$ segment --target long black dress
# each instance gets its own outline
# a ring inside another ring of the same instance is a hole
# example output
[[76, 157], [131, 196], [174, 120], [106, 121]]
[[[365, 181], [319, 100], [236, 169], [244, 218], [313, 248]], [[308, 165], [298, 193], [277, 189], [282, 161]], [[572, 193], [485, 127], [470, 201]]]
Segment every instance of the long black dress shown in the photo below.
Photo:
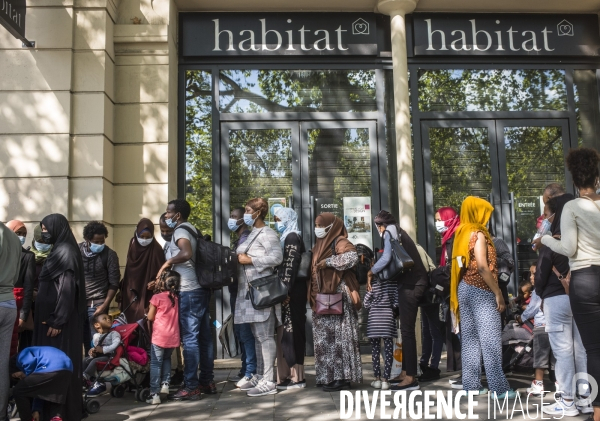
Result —
[[[82, 356], [83, 316], [85, 312], [85, 289], [82, 258], [78, 247], [67, 220], [63, 215], [55, 214], [46, 217], [41, 221], [53, 238], [49, 242], [54, 245], [52, 251], [48, 257], [39, 278], [38, 294], [35, 305], [35, 314], [33, 340], [34, 346], [51, 346], [62, 350], [71, 360], [73, 364], [73, 370], [65, 404], [60, 413], [64, 420], [73, 421], [81, 421], [83, 412], [81, 390], [82, 380]], [[61, 330], [59, 334], [54, 337], [46, 336], [50, 327]]]
[[290, 300], [288, 305], [282, 305], [283, 332], [282, 341], [282, 351], [287, 364], [290, 368], [297, 364], [304, 365], [306, 338], [305, 326], [306, 320], [307, 288], [306, 281], [295, 280], [300, 263], [302, 254], [306, 250], [301, 237], [296, 233], [290, 233], [285, 239], [283, 252], [284, 256], [282, 265], [284, 270], [281, 273], [282, 279], [290, 284], [290, 288], [288, 293]]

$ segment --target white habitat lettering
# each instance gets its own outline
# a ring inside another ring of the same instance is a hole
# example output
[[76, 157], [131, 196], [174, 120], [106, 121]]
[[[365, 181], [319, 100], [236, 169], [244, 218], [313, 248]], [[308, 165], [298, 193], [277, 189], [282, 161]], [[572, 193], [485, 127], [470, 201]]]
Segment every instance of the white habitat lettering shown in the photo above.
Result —
[[[424, 19], [427, 26], [427, 38], [428, 44], [427, 51], [449, 51], [447, 41], [449, 41], [450, 48], [454, 51], [479, 51], [483, 52], [491, 50], [500, 51], [505, 51], [504, 42], [507, 38], [509, 49], [514, 52], [519, 51], [533, 52], [542, 51], [550, 52], [556, 49], [550, 48], [548, 35], [552, 33], [546, 26], [539, 34], [531, 30], [525, 30], [521, 32], [519, 37], [519, 31], [513, 30], [512, 26], [505, 31], [500, 30], [494, 31], [490, 31], [478, 28], [476, 19], [470, 19], [469, 21], [471, 28], [470, 34], [464, 31], [459, 29], [451, 31], [448, 38], [446, 32], [442, 29], [435, 29], [432, 19]], [[538, 36], [542, 40], [543, 46], [538, 44]], [[496, 24], [500, 24], [500, 20], [496, 20]], [[572, 26], [570, 31], [572, 34]], [[494, 45], [494, 38], [496, 42]]]
[[[341, 26], [334, 30], [335, 34], [330, 34], [330, 30], [322, 29], [310, 29], [303, 26], [296, 30], [286, 30], [281, 32], [275, 29], [268, 29], [267, 19], [258, 19], [261, 26], [260, 33], [256, 35], [254, 30], [247, 29], [239, 31], [239, 41], [232, 30], [222, 29], [220, 19], [213, 19], [214, 27], [214, 47], [211, 51], [268, 51], [273, 52], [282, 49], [289, 51], [296, 51], [295, 46], [299, 45], [302, 51], [332, 51], [336, 50], [343, 51], [348, 50], [343, 41], [343, 34], [349, 32]], [[366, 22], [355, 24], [355, 31], [358, 24], [362, 34], [368, 34], [368, 26]], [[260, 44], [256, 45], [256, 39], [260, 39]], [[287, 23], [292, 23], [292, 19], [288, 19]], [[313, 39], [308, 41], [310, 35]], [[332, 38], [336, 40], [332, 43]]]

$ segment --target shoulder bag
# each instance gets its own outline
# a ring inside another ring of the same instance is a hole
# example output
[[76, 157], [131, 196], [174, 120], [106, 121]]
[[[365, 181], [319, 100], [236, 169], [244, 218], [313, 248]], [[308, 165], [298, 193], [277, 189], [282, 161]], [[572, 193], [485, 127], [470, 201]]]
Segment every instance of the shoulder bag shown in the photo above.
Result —
[[[316, 296], [315, 313], [322, 315], [339, 315], [343, 314], [343, 293], [321, 293], [320, 291], [321, 287], [320, 276], [318, 273], [317, 284], [318, 288], [318, 292]], [[332, 255], [336, 255], [335, 251], [335, 247], [337, 239], [332, 242]]]
[[[276, 270], [270, 275], [249, 281], [246, 270], [246, 265], [243, 265], [248, 287], [248, 294], [245, 298], [251, 300], [252, 305], [255, 310], [261, 310], [269, 308], [284, 301], [288, 295], [288, 284], [281, 280]], [[248, 252], [252, 244], [261, 233], [262, 229], [250, 243], [246, 249], [245, 254]]]
[[414, 262], [403, 246], [400, 239], [400, 230], [397, 239], [392, 236], [390, 231], [386, 230], [386, 231], [390, 236], [390, 242], [392, 250], [392, 254], [390, 262], [378, 274], [379, 279], [383, 281], [392, 279], [414, 266]]

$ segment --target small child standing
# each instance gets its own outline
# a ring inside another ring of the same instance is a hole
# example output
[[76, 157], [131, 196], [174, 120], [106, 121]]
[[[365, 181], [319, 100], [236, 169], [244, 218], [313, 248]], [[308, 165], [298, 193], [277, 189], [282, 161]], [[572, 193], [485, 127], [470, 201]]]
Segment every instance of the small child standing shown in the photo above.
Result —
[[102, 382], [91, 383], [96, 380], [97, 373], [96, 362], [108, 362], [110, 358], [109, 355], [118, 348], [121, 342], [121, 338], [118, 332], [111, 330], [112, 322], [108, 314], [105, 313], [95, 314], [92, 321], [94, 327], [97, 332], [93, 337], [93, 343], [94, 347], [90, 349], [88, 355], [83, 362], [84, 371], [83, 373], [84, 381], [87, 385], [89, 389], [88, 396], [98, 396], [104, 394], [107, 390], [106, 384]]
[[[370, 290], [366, 293], [363, 304], [364, 308], [369, 311], [367, 330], [367, 335], [370, 339], [372, 350], [372, 362], [375, 380], [370, 385], [377, 389], [388, 390], [390, 387], [389, 381], [393, 360], [393, 354], [394, 340], [397, 335], [397, 324], [395, 319], [394, 310], [398, 308], [398, 297], [397, 284], [396, 280], [391, 280], [381, 281], [375, 276], [371, 282]], [[380, 359], [381, 349], [381, 339], [384, 343], [384, 357], [385, 363], [383, 377], [381, 377]]]
[[161, 404], [160, 393], [169, 394], [171, 367], [171, 354], [180, 344], [178, 309], [178, 300], [180, 285], [180, 274], [172, 270], [165, 270], [156, 282], [153, 296], [150, 301], [150, 306], [147, 317], [149, 321], [153, 321], [152, 341], [150, 371], [150, 397], [145, 401], [150, 404]]

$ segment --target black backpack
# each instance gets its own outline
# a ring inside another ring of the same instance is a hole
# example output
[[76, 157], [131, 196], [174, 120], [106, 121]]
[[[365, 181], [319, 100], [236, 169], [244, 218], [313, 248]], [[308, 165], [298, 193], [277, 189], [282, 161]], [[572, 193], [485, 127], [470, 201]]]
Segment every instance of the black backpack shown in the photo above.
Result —
[[218, 289], [228, 286], [237, 285], [237, 258], [236, 253], [229, 248], [206, 239], [200, 232], [196, 233], [189, 226], [179, 226], [174, 229], [183, 228], [195, 238], [197, 242], [195, 260], [195, 266], [196, 272], [200, 286], [205, 288]]

